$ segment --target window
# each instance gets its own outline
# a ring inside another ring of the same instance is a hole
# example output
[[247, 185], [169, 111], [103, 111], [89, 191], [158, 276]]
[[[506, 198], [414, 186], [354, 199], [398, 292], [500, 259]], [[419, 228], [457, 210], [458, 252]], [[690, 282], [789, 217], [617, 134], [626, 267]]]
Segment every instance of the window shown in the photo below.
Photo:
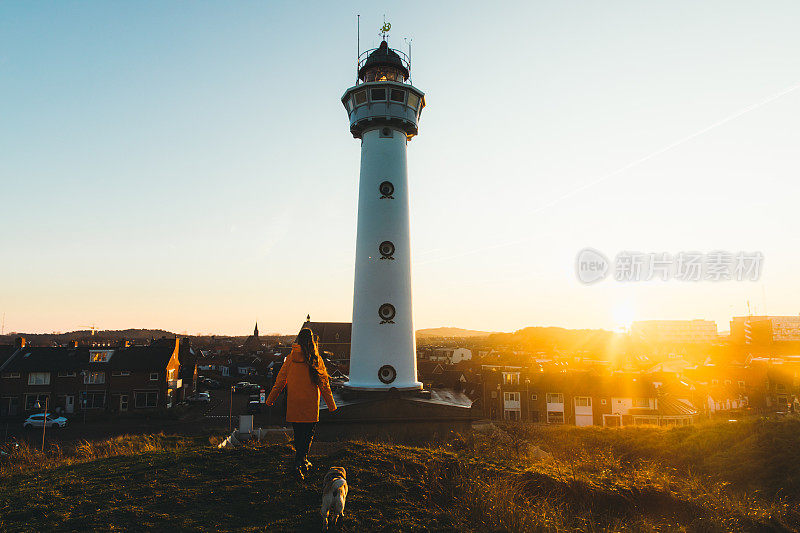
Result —
[[157, 406], [157, 401], [158, 395], [157, 391], [145, 391], [141, 392], [137, 391], [134, 396], [135, 396], [135, 408], [152, 408]]
[[517, 421], [521, 419], [521, 414], [519, 409], [504, 409], [504, 416], [505, 420], [513, 421]]
[[346, 105], [349, 112], [352, 112], [354, 108], [354, 106], [353, 99], [351, 98], [347, 100]]
[[712, 385], [715, 386], [719, 384], [719, 380], [717, 379], [712, 379], [711, 382]]
[[538, 398], [537, 394], [532, 394], [531, 396], [531, 400], [533, 401], [537, 401], [538, 399]]
[[740, 389], [744, 389], [746, 385], [745, 382], [740, 380], [739, 382], [738, 380], [738, 385]]
[[50, 372], [32, 372], [28, 374], [28, 385], [50, 385]]
[[520, 393], [518, 392], [505, 392], [504, 395], [504, 401], [509, 402], [519, 402], [520, 400]]
[[418, 106], [419, 102], [419, 98], [416, 94], [412, 93], [409, 92], [408, 96], [407, 105], [412, 108], [416, 110]]
[[497, 391], [491, 391], [491, 398], [496, 399], [497, 397]]
[[390, 99], [393, 101], [402, 103], [405, 99], [405, 91], [404, 91], [397, 89], [392, 89], [390, 93]]
[[18, 372], [5, 372], [7, 373], [3, 373], [2, 376], [4, 378], [20, 378], [20, 373]]
[[81, 394], [81, 404], [84, 409], [102, 409], [105, 405], [105, 392], [95, 392], [91, 391], [87, 393], [84, 390]]
[[84, 380], [84, 384], [101, 384], [105, 383], [105, 372], [88, 372], [83, 374]]
[[650, 403], [648, 398], [636, 398], [633, 402], [634, 407], [639, 408], [648, 408], [650, 407]]
[[503, 381], [504, 385], [518, 385], [520, 380], [520, 372], [503, 372]]
[[370, 93], [370, 97], [372, 101], [382, 101], [386, 100], [386, 89], [382, 88], [377, 89], [371, 89]]
[[575, 403], [576, 407], [591, 407], [592, 405], [591, 397], [583, 397], [577, 396], [579, 397], [575, 397]]
[[730, 385], [731, 384], [731, 380], [726, 380], [728, 379], [724, 380], [724, 384], [726, 385]]
[[9, 416], [14, 416], [18, 414], [19, 406], [19, 397], [4, 397], [0, 399], [0, 417]]
[[104, 363], [108, 362], [113, 354], [113, 350], [90, 350], [89, 360], [93, 363]]
[[[25, 394], [25, 410], [30, 411], [40, 409], [44, 409], [45, 405], [48, 403], [47, 399], [49, 395], [47, 394]], [[39, 403], [40, 407], [36, 407], [37, 402]]]
[[354, 102], [356, 106], [360, 105], [365, 104], [367, 100], [366, 91], [362, 90], [355, 93], [353, 97]]
[[150, 378], [149, 376], [150, 381], [157, 381], [159, 378], [159, 374], [157, 373], [150, 373]]
[[564, 413], [555, 411], [547, 411], [547, 423], [564, 424]]
[[112, 376], [129, 376], [131, 372], [127, 371], [114, 371], [113, 373], [112, 371]]
[[607, 404], [607, 400], [605, 399], [601, 399], [601, 405], [605, 405]]
[[63, 370], [58, 372], [57, 377], [61, 378], [62, 377], [76, 377], [76, 371], [74, 370]]
[[546, 403], [563, 403], [563, 394], [561, 393], [547, 393], [546, 396]]
[[385, 66], [383, 67], [372, 67], [365, 72], [365, 77], [364, 81], [368, 82], [379, 81], [402, 81], [406, 78], [398, 69], [390, 66]]

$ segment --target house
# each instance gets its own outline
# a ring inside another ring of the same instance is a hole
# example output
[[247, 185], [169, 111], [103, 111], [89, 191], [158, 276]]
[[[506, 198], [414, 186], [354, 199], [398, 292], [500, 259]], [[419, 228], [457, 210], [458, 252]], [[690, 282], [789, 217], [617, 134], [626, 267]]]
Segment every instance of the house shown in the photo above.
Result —
[[180, 343], [178, 358], [179, 358], [179, 378], [182, 379], [184, 391], [192, 393], [197, 392], [197, 385], [198, 369], [197, 362], [199, 358], [199, 353], [187, 342]]
[[482, 392], [480, 401], [485, 417], [495, 420], [531, 420], [528, 402], [522, 399], [528, 397], [522, 376], [528, 372], [527, 368], [517, 366], [495, 365], [481, 365]]
[[236, 371], [239, 376], [246, 376], [256, 374], [256, 367], [251, 363], [245, 362], [241, 362], [236, 364]]
[[620, 373], [607, 382], [607, 390], [606, 394], [610, 394], [607, 412], [602, 413], [602, 426], [613, 427], [632, 425], [656, 425], [660, 426], [691, 425], [697, 420], [698, 412], [691, 400], [693, 388], [685, 381], [662, 374], [658, 376], [659, 382], [653, 379], [654, 375], [648, 376]]
[[699, 412], [688, 401], [667, 397], [662, 398], [657, 398], [655, 403], [650, 403], [648, 407], [644, 408], [635, 407], [628, 410], [628, 413], [632, 419], [633, 425], [681, 426], [693, 424]]
[[434, 348], [429, 352], [428, 359], [431, 361], [443, 362], [449, 364], [456, 364], [464, 361], [468, 361], [472, 359], [472, 351], [466, 348]]
[[581, 426], [617, 426], [650, 424], [661, 425], [685, 425], [694, 423], [698, 413], [689, 398], [688, 388], [670, 383], [670, 387], [662, 387], [663, 383], [656, 384], [638, 374], [618, 373], [611, 374], [582, 370], [545, 371], [541, 367], [533, 371], [527, 367], [495, 365], [481, 365], [481, 376], [483, 389], [481, 399], [484, 415], [489, 419], [521, 420], [545, 424], [563, 424]]
[[349, 322], [311, 322], [309, 316], [303, 324], [301, 328], [310, 328], [317, 338], [320, 350], [330, 352], [332, 355], [331, 359], [347, 369], [349, 369], [351, 335], [352, 324]]
[[230, 370], [232, 363], [232, 358], [229, 356], [213, 356], [200, 360], [199, 360], [197, 368], [201, 371], [207, 372], [213, 372], [217, 373], [223, 377], [227, 377], [231, 375]]
[[[78, 347], [75, 343], [67, 347], [29, 347], [23, 343], [0, 367], [0, 416], [17, 416], [40, 410], [45, 404], [54, 412], [68, 414], [84, 410], [114, 412], [169, 407], [183, 400], [186, 388], [181, 377], [180, 352], [180, 341], [176, 338], [157, 341], [148, 346], [129, 346], [125, 344], [115, 348]], [[191, 362], [187, 359], [183, 375], [189, 375]]]

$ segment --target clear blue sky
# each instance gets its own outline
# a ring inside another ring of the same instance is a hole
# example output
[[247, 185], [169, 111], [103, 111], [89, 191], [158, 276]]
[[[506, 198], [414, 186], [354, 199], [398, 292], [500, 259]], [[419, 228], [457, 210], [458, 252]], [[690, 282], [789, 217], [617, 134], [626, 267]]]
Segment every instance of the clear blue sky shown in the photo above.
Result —
[[[772, 314], [798, 314], [800, 290], [794, 268], [800, 261], [797, 235], [800, 89], [787, 94], [587, 189], [580, 187], [800, 83], [800, 4], [793, 2], [383, 2], [343, 3], [247, 2], [6, 2], [0, 3], [0, 222], [3, 228], [0, 303], [8, 331], [66, 331], [95, 323], [100, 328], [159, 327], [176, 331], [245, 334], [257, 317], [262, 331], [295, 331], [308, 312], [316, 320], [350, 321], [360, 145], [350, 135], [339, 97], [354, 80], [356, 13], [362, 14], [362, 48], [376, 44], [383, 13], [393, 25], [389, 44], [401, 47], [403, 37], [413, 37], [413, 82], [428, 94], [419, 135], [409, 144], [416, 325], [508, 330], [530, 325], [614, 328], [621, 314], [642, 318], [708, 318], [726, 329], [729, 316], [746, 312], [745, 301]], [[587, 245], [605, 251], [759, 250], [766, 256], [762, 282], [598, 284], [587, 288], [576, 281], [573, 264], [576, 252]]]

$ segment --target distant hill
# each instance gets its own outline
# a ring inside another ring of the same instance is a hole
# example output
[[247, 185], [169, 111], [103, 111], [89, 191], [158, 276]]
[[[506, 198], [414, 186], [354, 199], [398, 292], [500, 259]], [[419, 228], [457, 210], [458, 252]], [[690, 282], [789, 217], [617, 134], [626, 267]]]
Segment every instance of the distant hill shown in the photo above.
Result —
[[440, 327], [438, 328], [433, 328], [417, 330], [415, 334], [419, 337], [486, 337], [496, 332], [491, 332], [465, 329], [452, 327]]
[[533, 351], [562, 351], [566, 352], [587, 351], [603, 356], [607, 355], [608, 350], [615, 345], [612, 341], [618, 334], [610, 331], [599, 329], [570, 329], [558, 327], [528, 327], [511, 333], [501, 333], [492, 335], [489, 341], [497, 345], [513, 347], [515, 349]]
[[[247, 339], [247, 335], [241, 336], [213, 335], [196, 336], [176, 333], [160, 329], [126, 329], [124, 330], [96, 330], [94, 336], [90, 330], [75, 331], [60, 333], [47, 333], [41, 334], [21, 332], [0, 336], [0, 344], [13, 344], [16, 337], [20, 336], [24, 337], [29, 345], [36, 346], [43, 346], [64, 345], [71, 341], [75, 340], [81, 343], [100, 345], [105, 344], [113, 345], [124, 340], [136, 344], [148, 344], [151, 340], [165, 337], [172, 338], [177, 336], [188, 340], [195, 346], [203, 346], [227, 339], [231, 342], [240, 343]], [[263, 342], [290, 342], [294, 339], [294, 335], [287, 336], [275, 334], [259, 335]]]

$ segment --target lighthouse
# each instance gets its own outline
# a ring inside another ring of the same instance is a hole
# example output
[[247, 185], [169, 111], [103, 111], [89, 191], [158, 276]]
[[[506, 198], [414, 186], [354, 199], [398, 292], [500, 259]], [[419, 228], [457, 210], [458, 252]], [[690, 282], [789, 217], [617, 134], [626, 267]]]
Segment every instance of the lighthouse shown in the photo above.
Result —
[[356, 84], [345, 91], [341, 100], [348, 114], [352, 136], [361, 141], [361, 152], [350, 363], [348, 389], [359, 391], [397, 390], [402, 391], [420, 390], [423, 386], [417, 379], [415, 338], [413, 317], [410, 244], [409, 195], [407, 165], [407, 144], [418, 132], [420, 114], [425, 104], [424, 93], [410, 84], [410, 60], [403, 52], [389, 48], [384, 31], [384, 37], [378, 48], [363, 53], [358, 59]]
[[349, 380], [343, 389], [334, 388], [337, 410], [332, 412], [321, 406], [318, 435], [323, 439], [364, 438], [418, 439], [422, 437], [469, 431], [475, 418], [470, 398], [461, 390], [431, 387], [424, 389], [417, 378], [415, 337], [413, 317], [410, 245], [409, 188], [407, 166], [407, 145], [417, 133], [420, 114], [425, 105], [424, 93], [410, 83], [411, 59], [400, 51], [389, 48], [385, 33], [390, 24], [384, 23], [381, 46], [358, 55], [356, 84], [345, 91], [341, 100], [348, 114], [351, 134], [361, 141], [361, 152], [356, 247], [353, 314], [351, 333]]

